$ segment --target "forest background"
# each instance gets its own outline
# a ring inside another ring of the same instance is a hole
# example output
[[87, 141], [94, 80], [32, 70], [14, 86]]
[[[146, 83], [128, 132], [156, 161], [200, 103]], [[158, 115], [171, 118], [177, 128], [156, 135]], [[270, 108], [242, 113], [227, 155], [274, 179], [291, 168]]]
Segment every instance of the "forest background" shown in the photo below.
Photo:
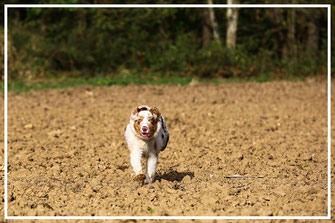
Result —
[[[327, 8], [321, 8], [152, 8], [10, 8], [8, 12], [8, 73], [10, 84], [33, 85], [44, 83], [66, 83], [74, 80], [109, 85], [113, 84], [177, 82], [188, 83], [193, 80], [252, 80], [263, 81], [283, 79], [303, 79], [309, 76], [327, 75]], [[48, 1], [36, 0], [28, 3], [43, 4], [47, 3], [60, 4], [66, 3], [79, 4], [203, 4], [267, 4], [271, 3], [290, 4], [332, 4], [330, 0], [321, 1], [295, 0], [273, 1], [245, 1], [239, 2], [235, 0], [221, 1], [204, 0], [200, 1], [191, 0], [183, 1], [171, 0], [149, 1], [136, 0], [132, 1], [76, 0], [58, 0]], [[0, 41], [0, 59], [3, 61], [4, 33], [1, 26]], [[23, 4], [28, 2], [21, 0], [8, 0], [2, 3], [1, 11], [4, 4]], [[332, 45], [331, 56], [335, 56], [334, 43], [335, 35], [332, 31]], [[332, 28], [335, 23], [335, 7], [332, 5]], [[5, 20], [0, 16], [2, 26]], [[0, 66], [3, 73], [3, 63]]]

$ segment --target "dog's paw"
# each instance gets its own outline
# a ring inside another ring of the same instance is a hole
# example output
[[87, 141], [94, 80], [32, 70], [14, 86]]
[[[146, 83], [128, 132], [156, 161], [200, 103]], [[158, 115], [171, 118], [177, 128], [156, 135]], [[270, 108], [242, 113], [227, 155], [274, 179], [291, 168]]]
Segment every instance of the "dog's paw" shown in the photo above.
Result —
[[137, 175], [134, 179], [136, 181], [138, 181], [143, 182], [146, 178], [147, 177], [143, 174], [141, 174]]

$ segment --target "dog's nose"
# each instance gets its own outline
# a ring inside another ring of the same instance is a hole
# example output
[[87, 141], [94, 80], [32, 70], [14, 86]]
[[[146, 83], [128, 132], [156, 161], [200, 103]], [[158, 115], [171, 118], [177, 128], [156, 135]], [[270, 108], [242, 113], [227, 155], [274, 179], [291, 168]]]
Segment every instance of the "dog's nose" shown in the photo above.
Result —
[[143, 132], [147, 132], [148, 131], [148, 127], [147, 126], [143, 126], [142, 129]]

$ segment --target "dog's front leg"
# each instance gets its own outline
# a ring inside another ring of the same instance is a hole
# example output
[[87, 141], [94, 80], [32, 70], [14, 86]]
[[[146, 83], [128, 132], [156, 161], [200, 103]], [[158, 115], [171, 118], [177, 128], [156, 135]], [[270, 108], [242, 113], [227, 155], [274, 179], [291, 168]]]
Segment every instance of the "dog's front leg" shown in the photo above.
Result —
[[146, 183], [153, 183], [154, 181], [155, 174], [158, 160], [158, 154], [155, 152], [149, 152], [148, 156], [147, 167]]
[[135, 173], [136, 177], [143, 175], [142, 167], [141, 162], [142, 155], [142, 151], [137, 149], [132, 149], [130, 155], [130, 159], [133, 170]]

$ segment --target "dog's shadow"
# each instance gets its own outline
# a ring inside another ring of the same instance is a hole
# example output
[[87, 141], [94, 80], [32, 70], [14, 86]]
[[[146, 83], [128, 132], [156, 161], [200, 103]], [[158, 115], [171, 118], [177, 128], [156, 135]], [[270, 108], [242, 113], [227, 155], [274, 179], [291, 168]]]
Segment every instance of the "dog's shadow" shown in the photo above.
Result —
[[180, 172], [173, 170], [163, 174], [158, 173], [155, 178], [159, 181], [161, 182], [162, 179], [173, 182], [174, 181], [176, 181], [181, 182], [185, 176], [189, 176], [192, 179], [194, 176], [194, 172]]

